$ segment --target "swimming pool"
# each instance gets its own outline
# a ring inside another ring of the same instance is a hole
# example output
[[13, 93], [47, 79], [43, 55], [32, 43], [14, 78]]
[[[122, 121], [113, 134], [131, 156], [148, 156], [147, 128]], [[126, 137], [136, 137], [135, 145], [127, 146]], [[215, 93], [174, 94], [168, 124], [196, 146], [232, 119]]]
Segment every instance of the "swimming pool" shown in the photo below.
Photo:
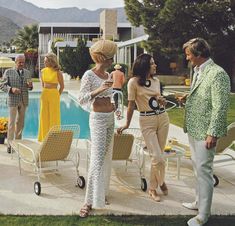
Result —
[[[72, 97], [72, 96], [67, 93], [63, 93], [61, 96], [61, 125], [68, 124], [79, 124], [80, 128], [80, 138], [85, 139], [89, 138], [90, 133], [89, 126], [89, 113], [83, 110], [78, 104]], [[25, 120], [25, 125], [23, 133], [23, 138], [30, 138], [34, 139], [37, 138], [38, 132], [39, 111], [40, 107], [39, 99], [41, 94], [38, 92], [29, 92], [29, 105], [27, 109]], [[6, 101], [7, 94], [3, 93], [0, 93], [0, 117], [8, 117], [9, 113]]]

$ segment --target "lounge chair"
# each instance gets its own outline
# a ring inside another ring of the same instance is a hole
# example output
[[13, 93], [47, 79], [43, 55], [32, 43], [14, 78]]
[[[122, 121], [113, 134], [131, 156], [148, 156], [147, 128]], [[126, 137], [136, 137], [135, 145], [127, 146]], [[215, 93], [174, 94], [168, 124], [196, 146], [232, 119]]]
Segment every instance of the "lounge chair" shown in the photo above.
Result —
[[[233, 123], [231, 123], [227, 128], [227, 135], [218, 139], [216, 147], [216, 154], [220, 155], [224, 155], [230, 157], [224, 159], [214, 160], [214, 163], [218, 163], [233, 160], [235, 160], [235, 155], [233, 150], [229, 149], [234, 143], [235, 145], [235, 122]], [[170, 145], [183, 148], [186, 150], [185, 153], [185, 157], [191, 158], [191, 154], [189, 146], [186, 144], [181, 143], [175, 138], [171, 138], [169, 141], [169, 145]], [[219, 183], [219, 179], [215, 174], [213, 175], [214, 181], [214, 186], [217, 186]]]
[[[235, 122], [233, 123], [231, 123], [227, 128], [227, 135], [218, 139], [216, 147], [216, 154], [219, 154], [224, 155], [229, 157], [229, 158], [217, 160], [214, 161], [214, 163], [218, 163], [233, 160], [234, 162], [235, 158], [235, 155], [233, 150], [229, 148], [234, 144], [235, 144]], [[217, 186], [219, 183], [219, 179], [215, 174], [213, 175], [214, 181], [214, 186]]]
[[[141, 189], [144, 191], [148, 190], [147, 189], [147, 182], [144, 175], [143, 159], [140, 156], [137, 148], [136, 147], [136, 143], [142, 142], [142, 138], [141, 134], [140, 129], [136, 128], [131, 128], [124, 130], [122, 134], [120, 134], [120, 135], [116, 133], [114, 134], [113, 153], [112, 160], [115, 161], [126, 161], [126, 166], [125, 170], [127, 171], [128, 165], [128, 163], [136, 163], [137, 166], [139, 171], [141, 185]], [[90, 140], [87, 140], [87, 172], [88, 170], [89, 163], [90, 157], [90, 144], [91, 146]]]
[[[18, 153], [19, 165], [20, 175], [21, 173], [21, 161], [33, 165], [39, 181], [34, 182], [34, 190], [37, 195], [40, 195], [41, 191], [40, 176], [42, 171], [55, 169], [59, 169], [58, 161], [72, 161], [75, 167], [77, 175], [77, 180], [76, 185], [81, 188], [85, 188], [85, 180], [83, 176], [79, 176], [79, 172], [78, 168], [80, 159], [79, 150], [77, 146], [80, 129], [79, 125], [63, 125], [52, 127], [45, 138], [43, 142], [40, 143], [29, 140], [17, 140], [13, 141], [11, 145], [13, 149]], [[56, 165], [49, 164], [49, 166], [42, 166], [47, 162], [56, 162]]]
[[141, 190], [146, 191], [147, 189], [147, 182], [145, 178], [145, 174], [143, 160], [141, 154], [137, 148], [136, 144], [142, 142], [142, 138], [143, 139], [141, 134], [140, 129], [134, 128], [130, 128], [126, 130], [124, 130], [122, 134], [119, 134], [115, 133], [114, 135], [113, 154], [112, 160], [115, 161], [126, 161], [126, 170], [127, 172], [128, 163], [136, 163], [137, 166], [139, 171], [140, 179], [140, 184]]
[[134, 137], [132, 134], [128, 134], [124, 133], [119, 135], [120, 134], [115, 133], [114, 135], [114, 139], [113, 152], [112, 160], [120, 160], [131, 161], [130, 157], [134, 141]]
[[232, 123], [228, 126], [227, 131], [227, 135], [223, 137], [220, 138], [217, 143], [216, 149], [216, 153], [220, 153], [224, 151], [226, 148], [230, 147], [233, 143], [234, 141], [235, 143], [235, 122], [233, 123]]

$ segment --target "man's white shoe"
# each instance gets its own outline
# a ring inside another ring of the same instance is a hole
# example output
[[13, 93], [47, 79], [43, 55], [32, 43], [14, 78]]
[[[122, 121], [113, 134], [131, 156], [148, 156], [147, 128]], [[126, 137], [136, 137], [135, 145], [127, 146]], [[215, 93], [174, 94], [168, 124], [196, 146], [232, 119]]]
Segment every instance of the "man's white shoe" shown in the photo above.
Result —
[[192, 218], [187, 222], [188, 226], [202, 226], [208, 221], [208, 217], [207, 219], [203, 219], [199, 216], [198, 215]]
[[193, 210], [198, 210], [198, 206], [196, 200], [195, 202], [189, 203], [182, 203], [182, 207], [183, 206], [186, 208]]

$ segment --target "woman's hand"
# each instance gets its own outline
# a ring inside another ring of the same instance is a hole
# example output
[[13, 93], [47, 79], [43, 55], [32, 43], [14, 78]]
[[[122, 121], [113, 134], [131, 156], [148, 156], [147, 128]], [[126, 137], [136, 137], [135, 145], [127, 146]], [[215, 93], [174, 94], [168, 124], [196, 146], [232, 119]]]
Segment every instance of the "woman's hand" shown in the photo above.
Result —
[[112, 87], [113, 83], [113, 80], [112, 79], [104, 81], [104, 83], [103, 83], [106, 88], [107, 86], [107, 89]]
[[107, 80], [103, 82], [100, 87], [99, 87], [95, 90], [91, 92], [91, 98], [93, 98], [106, 90], [112, 87], [113, 81], [111, 80]]
[[106, 80], [106, 82], [105, 80], [99, 88], [97, 88], [101, 91], [99, 92], [102, 92], [112, 87], [113, 83], [113, 81], [111, 80]]
[[158, 96], [157, 99], [159, 105], [161, 106], [165, 106], [167, 103], [166, 98], [165, 98], [162, 96]]
[[121, 133], [126, 129], [128, 129], [128, 126], [126, 125], [122, 127], [119, 127], [117, 130], [118, 135], [119, 134], [123, 134]]

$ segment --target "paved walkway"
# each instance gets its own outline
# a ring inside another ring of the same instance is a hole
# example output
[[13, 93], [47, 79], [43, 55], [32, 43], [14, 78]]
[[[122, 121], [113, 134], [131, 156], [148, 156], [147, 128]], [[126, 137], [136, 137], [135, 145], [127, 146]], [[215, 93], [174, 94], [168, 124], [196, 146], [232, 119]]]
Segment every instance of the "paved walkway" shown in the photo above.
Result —
[[[33, 185], [36, 180], [36, 176], [29, 166], [23, 165], [24, 169], [22, 175], [19, 174], [17, 157], [14, 153], [13, 160], [6, 150], [6, 145], [0, 145], [0, 198], [1, 202], [0, 209], [0, 213], [4, 214], [45, 215], [58, 215], [77, 214], [84, 201], [85, 191], [75, 186], [76, 178], [74, 168], [70, 167], [63, 170], [59, 170], [56, 174], [42, 174], [42, 194], [38, 196], [34, 194]], [[194, 197], [194, 180], [192, 172], [191, 163], [189, 159], [183, 158], [181, 166], [181, 175], [180, 180], [177, 180], [176, 171], [176, 160], [172, 159], [169, 163], [169, 167], [166, 174], [166, 182], [169, 188], [169, 196], [162, 196], [162, 202], [158, 203], [151, 200], [146, 192], [140, 191], [140, 178], [135, 164], [131, 164], [126, 173], [125, 169], [125, 162], [113, 162], [109, 201], [112, 203], [104, 209], [95, 211], [94, 214], [132, 214], [155, 215], [192, 215], [197, 213], [193, 211], [182, 208], [181, 203], [185, 201], [192, 201]], [[235, 172], [234, 161], [227, 161], [220, 163], [216, 163], [214, 168], [216, 175], [220, 177], [220, 182], [219, 186], [215, 188], [212, 210], [212, 215], [235, 215]], [[81, 155], [80, 168], [80, 174], [86, 177], [86, 147], [84, 141], [80, 141], [79, 147]], [[169, 137], [174, 137], [187, 144], [187, 138], [181, 129], [171, 124], [170, 129]], [[74, 81], [70, 82], [66, 82], [65, 87], [75, 95], [79, 87], [79, 82]], [[132, 127], [138, 126], [137, 114], [133, 116]], [[148, 181], [149, 169], [149, 161], [147, 161], [146, 176]], [[35, 83], [35, 90], [39, 89], [40, 85]]]

